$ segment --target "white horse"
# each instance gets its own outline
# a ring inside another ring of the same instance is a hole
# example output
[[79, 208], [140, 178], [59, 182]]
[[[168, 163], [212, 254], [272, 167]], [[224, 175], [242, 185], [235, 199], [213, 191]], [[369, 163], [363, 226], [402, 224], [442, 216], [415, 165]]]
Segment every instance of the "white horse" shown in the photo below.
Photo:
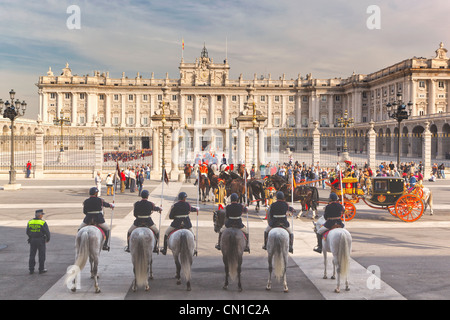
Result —
[[288, 258], [289, 240], [289, 235], [288, 231], [283, 228], [274, 228], [269, 231], [267, 242], [267, 246], [269, 269], [269, 276], [266, 288], [267, 291], [271, 289], [272, 282], [271, 280], [273, 267], [272, 264], [273, 262], [275, 267], [274, 274], [278, 281], [283, 277], [283, 282], [284, 292], [288, 292], [288, 289], [286, 275], [286, 271]]
[[195, 247], [194, 236], [192, 232], [186, 229], [179, 229], [171, 234], [168, 240], [168, 246], [171, 250], [175, 261], [176, 269], [176, 274], [177, 284], [180, 285], [181, 283], [181, 273], [186, 281], [187, 291], [191, 291], [191, 286], [190, 282], [191, 278], [191, 267], [193, 260], [194, 251]]
[[424, 213], [429, 206], [430, 209], [430, 215], [433, 215], [433, 197], [432, 193], [430, 189], [426, 187], [421, 188], [423, 192], [423, 196], [422, 200], [424, 204]]
[[132, 286], [132, 290], [136, 291], [138, 287], [144, 287], [147, 292], [149, 289], [148, 279], [153, 279], [152, 266], [152, 251], [156, 241], [153, 231], [146, 227], [141, 227], [134, 229], [130, 236], [130, 249], [133, 266], [133, 270], [135, 277]]
[[[327, 252], [331, 252], [333, 255], [333, 274], [331, 279], [335, 279], [336, 273], [337, 270], [337, 285], [335, 290], [336, 294], [340, 292], [340, 282], [341, 276], [345, 279], [346, 291], [349, 290], [348, 274], [350, 267], [350, 259], [352, 240], [351, 234], [345, 228], [336, 228], [329, 231], [327, 237], [322, 239], [322, 249], [324, 260], [324, 274], [323, 279], [327, 279]], [[325, 219], [322, 215], [315, 224], [316, 233], [325, 222]]]
[[98, 269], [98, 260], [104, 241], [104, 236], [98, 227], [89, 225], [82, 228], [78, 231], [76, 239], [76, 259], [75, 264], [70, 266], [67, 270], [65, 282], [67, 286], [71, 283], [71, 291], [76, 292], [76, 279], [81, 271], [84, 267], [89, 257], [91, 269], [91, 277], [94, 281], [95, 293], [100, 293], [101, 291], [98, 284], [98, 277], [97, 273]]

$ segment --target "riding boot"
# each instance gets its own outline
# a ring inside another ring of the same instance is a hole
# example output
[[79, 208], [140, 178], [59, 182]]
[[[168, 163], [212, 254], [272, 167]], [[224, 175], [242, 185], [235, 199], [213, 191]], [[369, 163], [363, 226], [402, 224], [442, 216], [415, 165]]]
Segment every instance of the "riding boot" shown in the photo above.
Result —
[[293, 253], [293, 246], [294, 236], [293, 234], [289, 234], [289, 252], [292, 253]]
[[159, 233], [158, 232], [155, 236], [155, 243], [154, 247], [153, 252], [159, 254], [160, 250], [159, 252], [158, 241], [159, 237]]
[[197, 178], [194, 184], [195, 187], [198, 183], [198, 180]]
[[247, 233], [245, 234], [246, 240], [246, 245], [244, 249], [244, 252], [246, 252], [250, 253], [249, 242], [249, 234]]
[[164, 235], [164, 241], [163, 248], [160, 252], [164, 255], [166, 255], [167, 249], [168, 240], [168, 236], [166, 235]]
[[108, 247], [109, 239], [110, 231], [108, 230], [107, 232], [105, 229], [104, 233], [105, 231], [105, 242], [104, 242], [102, 250], [109, 251], [110, 249], [109, 245]]
[[322, 238], [323, 238], [322, 234], [316, 233], [318, 243], [316, 247], [312, 250], [319, 253], [322, 253]]
[[219, 231], [218, 242], [215, 247], [216, 249], [220, 251], [221, 250], [221, 246], [220, 245], [222, 233], [220, 232]]
[[127, 245], [124, 249], [124, 251], [129, 253], [130, 252], [129, 245], [130, 234], [128, 231], [127, 236]]
[[262, 248], [262, 249], [267, 250], [267, 246], [268, 232], [266, 231], [264, 231], [264, 244]]

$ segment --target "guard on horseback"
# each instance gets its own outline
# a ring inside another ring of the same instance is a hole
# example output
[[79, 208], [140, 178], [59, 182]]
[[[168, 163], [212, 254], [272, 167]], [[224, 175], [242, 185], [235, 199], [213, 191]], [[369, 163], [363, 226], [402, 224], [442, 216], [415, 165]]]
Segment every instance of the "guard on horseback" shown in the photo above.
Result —
[[141, 193], [142, 200], [138, 201], [134, 204], [134, 208], [133, 213], [136, 218], [131, 226], [128, 231], [127, 236], [127, 246], [125, 249], [126, 252], [130, 252], [129, 247], [129, 241], [132, 231], [139, 227], [147, 227], [153, 231], [156, 239], [153, 251], [155, 253], [159, 253], [158, 244], [159, 235], [159, 231], [156, 226], [151, 217], [152, 211], [158, 211], [161, 215], [162, 208], [158, 207], [152, 202], [148, 201], [149, 194], [149, 190], [143, 190]]
[[289, 252], [293, 254], [293, 233], [289, 223], [286, 216], [287, 210], [294, 214], [294, 208], [291, 207], [286, 203], [284, 194], [282, 191], [278, 191], [276, 194], [277, 201], [271, 205], [268, 211], [268, 226], [264, 232], [264, 244], [262, 249], [267, 250], [267, 241], [269, 232], [272, 228], [281, 227], [285, 229], [289, 232]]
[[[189, 216], [189, 212], [197, 212], [198, 216], [198, 207], [193, 207], [186, 201], [187, 195], [185, 192], [180, 192], [178, 196], [178, 201], [172, 206], [169, 214], [169, 218], [174, 220], [171, 224], [167, 229], [164, 236], [164, 246], [161, 252], [164, 255], [166, 255], [169, 235], [174, 231], [178, 229], [187, 229], [194, 234]], [[193, 253], [196, 255], [196, 252]]]
[[334, 193], [330, 193], [329, 200], [330, 203], [325, 207], [324, 217], [326, 221], [324, 225], [316, 232], [318, 244], [313, 250], [319, 253], [322, 253], [322, 242], [323, 234], [327, 231], [334, 228], [339, 227], [343, 228], [344, 225], [341, 219], [342, 214], [344, 214], [344, 208], [340, 202], [338, 196]]
[[221, 240], [222, 232], [227, 228], [235, 228], [241, 230], [244, 234], [246, 238], [246, 245], [243, 252], [250, 252], [249, 245], [249, 234], [246, 227], [242, 222], [242, 214], [247, 212], [247, 208], [242, 205], [243, 204], [238, 203], [239, 197], [236, 193], [232, 193], [230, 197], [231, 203], [225, 207], [225, 212], [226, 220], [224, 225], [219, 233], [218, 243], [215, 247], [216, 249], [221, 250], [220, 244]]
[[96, 225], [104, 231], [105, 235], [105, 241], [103, 246], [103, 250], [109, 251], [108, 241], [110, 232], [109, 226], [105, 221], [103, 213], [103, 207], [108, 207], [112, 209], [114, 208], [114, 204], [111, 204], [98, 197], [99, 190], [95, 187], [91, 187], [89, 191], [90, 197], [83, 202], [83, 212], [86, 216], [80, 226], [79, 229], [91, 224]]
[[[203, 177], [208, 178], [208, 164], [204, 162], [199, 166], [200, 175], [205, 176]], [[195, 185], [197, 185], [198, 182], [199, 184], [198, 177], [196, 181], [194, 184]]]

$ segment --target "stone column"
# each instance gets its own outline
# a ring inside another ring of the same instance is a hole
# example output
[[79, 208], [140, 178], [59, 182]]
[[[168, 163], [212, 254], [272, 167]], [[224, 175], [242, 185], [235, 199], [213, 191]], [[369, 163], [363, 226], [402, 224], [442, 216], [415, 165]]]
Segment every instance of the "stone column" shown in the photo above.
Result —
[[423, 140], [422, 160], [424, 167], [424, 171], [423, 173], [424, 179], [429, 179], [431, 171], [432, 165], [431, 157], [432, 135], [432, 134], [429, 128], [430, 122], [426, 121], [425, 124], [425, 129], [423, 133], [422, 132]]
[[107, 127], [111, 127], [111, 94], [107, 94], [105, 95], [106, 100], [105, 115], [105, 126]]
[[159, 132], [158, 128], [153, 128], [152, 133], [152, 159], [151, 178], [154, 179], [160, 179], [161, 177], [160, 159], [159, 152], [160, 147], [159, 142], [160, 144]]
[[318, 122], [317, 120], [313, 122], [314, 128], [312, 135], [313, 133], [313, 148], [312, 163], [315, 164], [318, 162], [320, 163], [320, 131], [318, 130], [319, 124], [319, 120]]
[[180, 171], [179, 170], [179, 136], [180, 130], [176, 129], [177, 130], [173, 130], [171, 138], [171, 152], [170, 156], [171, 160], [171, 165], [170, 178], [173, 180], [179, 180]]
[[370, 128], [367, 134], [368, 136], [368, 144], [367, 148], [368, 158], [368, 165], [373, 169], [377, 168], [376, 167], [376, 133], [374, 129], [374, 125], [375, 123], [376, 122], [372, 121], [369, 123], [370, 127]]
[[[263, 127], [259, 127], [258, 153], [259, 165], [264, 164], [265, 166], [266, 162], [265, 141], [265, 130]], [[259, 166], [258, 169], [259, 171]]]
[[103, 133], [102, 131], [98, 126], [95, 130], [94, 134], [95, 148], [95, 163], [93, 175], [95, 172], [100, 171], [102, 170], [103, 158], [103, 152], [102, 143]]
[[36, 144], [35, 162], [34, 167], [35, 167], [34, 174], [34, 178], [42, 178], [44, 175], [44, 165], [43, 167], [44, 161], [44, 132], [40, 124], [40, 122], [35, 130]]
[[245, 162], [245, 138], [245, 133], [244, 129], [240, 128], [238, 130], [238, 150], [237, 159], [235, 159], [235, 165], [240, 164]]

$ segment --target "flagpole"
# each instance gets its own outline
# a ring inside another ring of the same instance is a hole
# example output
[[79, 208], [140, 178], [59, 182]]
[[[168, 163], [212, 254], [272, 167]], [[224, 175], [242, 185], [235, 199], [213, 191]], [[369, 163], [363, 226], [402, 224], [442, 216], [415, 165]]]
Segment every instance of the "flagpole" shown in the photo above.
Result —
[[[112, 224], [114, 212], [114, 208], [112, 208], [111, 215], [110, 223], [110, 227], [108, 243], [108, 247], [110, 246], [111, 240], [112, 228]], [[114, 176], [114, 188], [113, 192], [114, 192], [113, 196], [113, 200], [112, 202], [115, 207], [115, 199], [117, 187], [117, 183], [116, 174], [117, 174], [115, 171]], [[116, 171], [118, 171], [118, 167], [119, 168], [117, 160], [116, 161]]]
[[[294, 171], [292, 167], [291, 174], [292, 185], [291, 198], [292, 208], [294, 208]], [[294, 212], [292, 212], [292, 230], [293, 232], [294, 224]]]
[[198, 175], [197, 180], [198, 178], [197, 185], [197, 212], [196, 229], [196, 247], [195, 252], [198, 252], [198, 217], [199, 205], [200, 187], [200, 177], [201, 173], [200, 170], [200, 166], [198, 166]]
[[341, 191], [341, 195], [342, 205], [344, 209], [344, 213], [343, 217], [344, 223], [345, 221], [345, 214], [344, 197], [344, 192], [343, 188], [342, 179], [343, 179], [340, 167], [339, 168], [339, 176]]

